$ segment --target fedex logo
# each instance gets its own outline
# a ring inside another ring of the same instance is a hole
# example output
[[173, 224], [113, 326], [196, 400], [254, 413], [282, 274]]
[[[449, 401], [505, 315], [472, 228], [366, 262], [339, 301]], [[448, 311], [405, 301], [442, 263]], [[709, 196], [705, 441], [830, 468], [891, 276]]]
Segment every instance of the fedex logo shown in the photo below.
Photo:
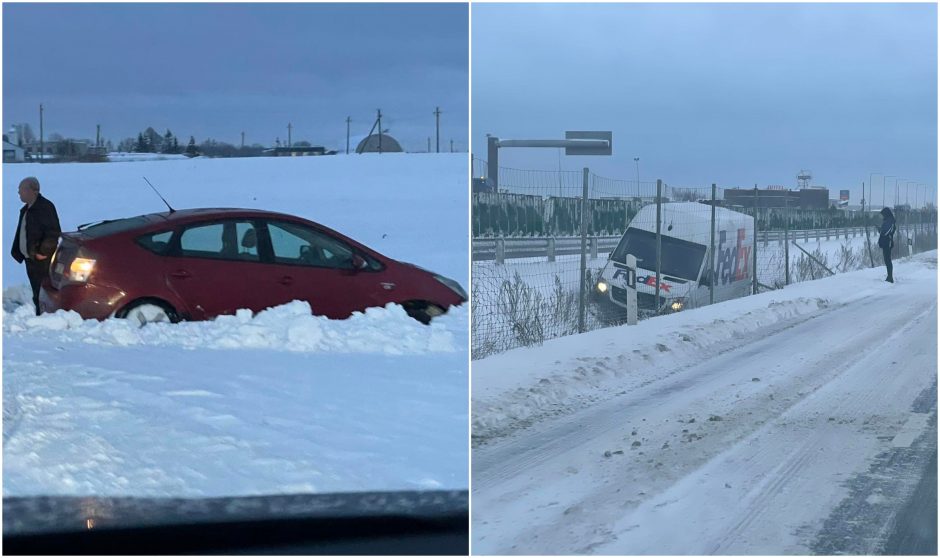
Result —
[[[638, 276], [637, 280], [640, 284], [644, 284], [655, 288], [656, 284], [656, 277], [652, 275], [648, 276]], [[664, 292], [669, 293], [672, 285], [660, 281], [660, 290]]]
[[746, 229], [737, 229], [737, 237], [735, 246], [726, 246], [726, 231], [720, 231], [718, 247], [716, 254], [716, 274], [722, 285], [748, 278], [751, 251], [752, 247], [744, 246], [746, 234]]

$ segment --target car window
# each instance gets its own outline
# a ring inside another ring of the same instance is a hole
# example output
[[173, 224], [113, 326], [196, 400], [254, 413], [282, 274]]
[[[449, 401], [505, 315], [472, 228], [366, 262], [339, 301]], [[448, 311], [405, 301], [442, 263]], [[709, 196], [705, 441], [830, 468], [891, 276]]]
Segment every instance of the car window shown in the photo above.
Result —
[[277, 263], [281, 263], [333, 268], [351, 269], [353, 250], [345, 244], [331, 237], [310, 228], [290, 223], [274, 222], [268, 225], [274, 257]]
[[236, 237], [238, 240], [238, 259], [249, 261], [259, 261], [258, 242], [258, 236], [254, 224], [247, 222], [238, 222], [234, 224], [236, 233]]
[[228, 221], [190, 227], [183, 231], [180, 240], [181, 255], [185, 257], [195, 257], [247, 261], [260, 261], [256, 229], [252, 223], [243, 221]]
[[139, 245], [156, 254], [162, 255], [167, 250], [174, 231], [164, 231], [160, 232], [152, 233], [138, 237], [137, 241]]

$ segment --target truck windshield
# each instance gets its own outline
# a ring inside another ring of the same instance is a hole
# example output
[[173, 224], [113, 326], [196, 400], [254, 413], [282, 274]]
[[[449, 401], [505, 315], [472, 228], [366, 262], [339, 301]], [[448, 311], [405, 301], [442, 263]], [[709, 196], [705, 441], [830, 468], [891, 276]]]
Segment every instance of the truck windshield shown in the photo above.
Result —
[[[706, 246], [662, 234], [661, 239], [661, 251], [662, 257], [661, 274], [689, 280], [696, 280], [706, 251]], [[656, 233], [633, 228], [628, 228], [617, 247], [611, 255], [611, 259], [618, 262], [625, 263], [626, 254], [633, 254], [638, 260], [638, 267], [649, 270], [655, 269], [656, 253]]]

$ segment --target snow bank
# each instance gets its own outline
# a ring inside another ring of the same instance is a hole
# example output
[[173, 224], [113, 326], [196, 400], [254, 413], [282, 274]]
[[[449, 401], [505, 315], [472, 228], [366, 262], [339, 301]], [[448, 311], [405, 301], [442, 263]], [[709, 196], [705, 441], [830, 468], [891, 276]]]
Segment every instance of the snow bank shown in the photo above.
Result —
[[362, 313], [357, 312], [347, 320], [334, 320], [312, 315], [308, 302], [296, 301], [252, 315], [247, 309], [206, 322], [156, 323], [142, 327], [132, 320], [112, 319], [103, 321], [84, 320], [73, 310], [35, 316], [32, 304], [22, 304], [24, 295], [29, 301], [29, 289], [13, 288], [4, 291], [3, 335], [34, 334], [93, 344], [121, 346], [174, 346], [186, 349], [263, 349], [303, 352], [413, 354], [462, 351], [465, 340], [455, 337], [452, 329], [468, 319], [466, 307], [455, 308], [426, 327], [409, 317], [401, 306], [390, 304], [385, 308], [371, 308]]
[[852, 272], [710, 306], [642, 321], [639, 325], [614, 327], [547, 341], [542, 346], [522, 348], [474, 361], [472, 389], [472, 430], [475, 441], [481, 442], [504, 435], [546, 417], [566, 413], [610, 396], [662, 378], [680, 366], [703, 358], [704, 352], [786, 322], [810, 317], [822, 311], [875, 296], [885, 288], [904, 289], [905, 282], [935, 278], [937, 251], [931, 251], [895, 263], [896, 285], [884, 284], [884, 268], [878, 268]]

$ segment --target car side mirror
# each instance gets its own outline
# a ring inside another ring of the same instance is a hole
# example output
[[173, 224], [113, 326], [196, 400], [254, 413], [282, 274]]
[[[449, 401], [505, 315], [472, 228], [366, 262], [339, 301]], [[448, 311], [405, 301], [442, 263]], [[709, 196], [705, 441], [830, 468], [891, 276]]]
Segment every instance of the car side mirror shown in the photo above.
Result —
[[700, 286], [711, 286], [712, 282], [712, 274], [708, 272], [706, 272], [701, 278], [699, 282]]

